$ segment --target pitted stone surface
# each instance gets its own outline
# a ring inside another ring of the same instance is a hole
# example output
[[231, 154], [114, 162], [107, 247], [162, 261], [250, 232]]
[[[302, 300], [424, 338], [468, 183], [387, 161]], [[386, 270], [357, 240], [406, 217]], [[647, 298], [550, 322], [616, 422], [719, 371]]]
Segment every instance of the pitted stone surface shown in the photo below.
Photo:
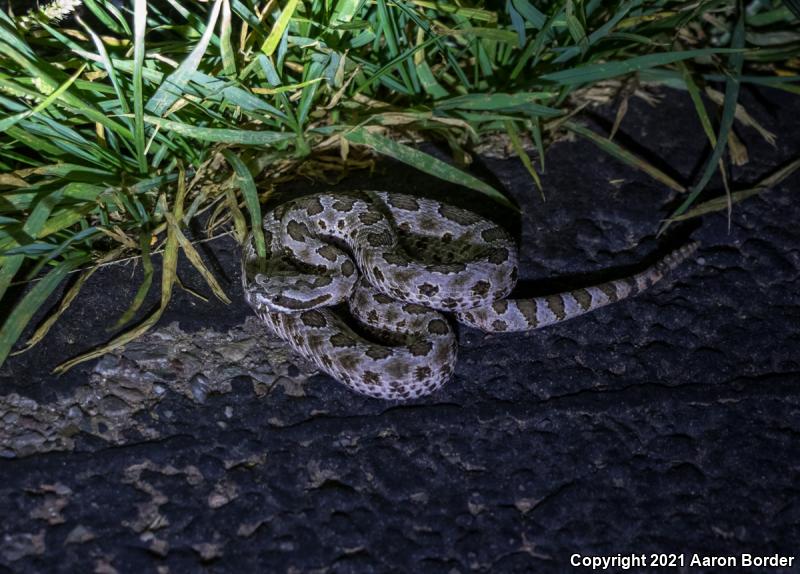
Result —
[[57, 401], [43, 402], [15, 393], [0, 396], [0, 457], [9, 459], [45, 452], [74, 449], [76, 435], [82, 432], [119, 446], [139, 440], [153, 440], [161, 436], [153, 417], [140, 417], [135, 415], [151, 413], [158, 403], [174, 392], [202, 405], [211, 393], [223, 394], [231, 391], [232, 380], [245, 376], [251, 381], [256, 395], [261, 398], [277, 388], [295, 396], [303, 396], [303, 383], [317, 371], [303, 359], [294, 355], [277, 337], [265, 336], [263, 328], [255, 318], [250, 318], [241, 326], [224, 334], [208, 329], [186, 334], [176, 322], [152, 331], [116, 352], [106, 355], [94, 364], [88, 382], [60, 395]]
[[[357, 396], [325, 377], [314, 377], [300, 387], [304, 393], [273, 392], [260, 397], [247, 374], [229, 378], [230, 393], [214, 393], [214, 380], [189, 376], [182, 388], [132, 415], [156, 433], [146, 437], [124, 429], [124, 445], [79, 428], [70, 438], [72, 451], [0, 459], [0, 571], [141, 571], [408, 572], [566, 572], [571, 553], [602, 555], [661, 552], [718, 555], [793, 553], [800, 538], [800, 294], [800, 206], [797, 173], [776, 189], [734, 207], [730, 231], [724, 212], [672, 230], [667, 242], [691, 235], [702, 242], [700, 257], [649, 293], [570, 322], [524, 335], [491, 335], [460, 329], [460, 361], [453, 381], [435, 396], [400, 407]], [[521, 205], [522, 290], [536, 295], [593, 282], [609, 268], [625, 272], [664, 246], [655, 236], [659, 223], [682, 199], [581, 141], [556, 145], [547, 156], [547, 202], [542, 202], [524, 169], [514, 160], [484, 159], [478, 173], [504, 186]], [[34, 401], [42, 411], [86, 383], [102, 364], [77, 368], [60, 380], [45, 375], [55, 364], [102, 338], [90, 329], [125, 309], [108, 310], [104, 289], [130, 283], [130, 270], [109, 270], [92, 278], [98, 301], [94, 309], [74, 308], [41, 349], [15, 358], [0, 372], [3, 394]], [[705, 140], [687, 95], [670, 91], [656, 110], [634, 100], [617, 138], [686, 182], [697, 171]], [[771, 92], [743, 94], [748, 111], [780, 136], [775, 150], [747, 128], [739, 134], [748, 146], [750, 163], [733, 171], [734, 181], [749, 185], [797, 157], [800, 144], [796, 99]], [[165, 319], [190, 332], [201, 326], [224, 332], [244, 323], [249, 314], [243, 303], [201, 305], [179, 293]], [[342, 186], [390, 189], [402, 173], [402, 192], [427, 192], [431, 180], [390, 163], [381, 176], [346, 181]], [[216, 245], [215, 256], [237, 285], [236, 249], [232, 242]], [[605, 108], [593, 121], [608, 128], [615, 110]], [[463, 206], [492, 213], [483, 200]], [[437, 183], [445, 195], [462, 192]]]

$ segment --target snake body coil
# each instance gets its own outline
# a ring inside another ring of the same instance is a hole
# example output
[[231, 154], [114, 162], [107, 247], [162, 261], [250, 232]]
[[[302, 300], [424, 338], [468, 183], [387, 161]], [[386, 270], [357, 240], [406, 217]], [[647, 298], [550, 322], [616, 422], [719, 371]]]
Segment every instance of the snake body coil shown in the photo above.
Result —
[[[458, 346], [453, 328], [441, 311], [454, 313], [458, 321], [489, 332], [526, 331], [563, 321], [636, 294], [652, 285], [696, 250], [697, 243], [689, 244], [635, 276], [550, 296], [524, 299], [507, 299], [517, 280], [518, 260], [514, 242], [501, 227], [471, 212], [428, 199], [387, 192], [357, 192], [344, 195], [318, 194], [287, 202], [267, 214], [263, 222], [268, 257], [258, 258], [251, 236], [244, 244], [242, 278], [246, 300], [273, 333], [287, 341], [295, 350], [354, 391], [377, 398], [403, 400], [426, 395], [441, 387], [453, 373]], [[343, 303], [349, 304], [350, 313], [371, 337], [355, 332], [333, 307]]]

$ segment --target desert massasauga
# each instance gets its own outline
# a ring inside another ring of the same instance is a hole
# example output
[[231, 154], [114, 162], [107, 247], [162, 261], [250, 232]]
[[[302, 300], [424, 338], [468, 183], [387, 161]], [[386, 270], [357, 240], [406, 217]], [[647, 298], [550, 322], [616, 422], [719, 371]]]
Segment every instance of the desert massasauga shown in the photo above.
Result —
[[[321, 194], [303, 197], [280, 205], [263, 218], [267, 258], [257, 257], [252, 235], [245, 242], [242, 259], [245, 298], [269, 329], [326, 372], [356, 392], [383, 399], [405, 400], [428, 394], [440, 388], [452, 375], [458, 346], [453, 328], [441, 311], [452, 312], [458, 321], [489, 332], [528, 331], [566, 320], [643, 291], [695, 251], [697, 243], [688, 244], [635, 276], [549, 296], [525, 299], [508, 299], [518, 275], [518, 258], [514, 242], [501, 227], [475, 213], [429, 199], [394, 193], [365, 191], [342, 194]], [[332, 306], [347, 302], [351, 314], [379, 343], [370, 341], [351, 329]]]

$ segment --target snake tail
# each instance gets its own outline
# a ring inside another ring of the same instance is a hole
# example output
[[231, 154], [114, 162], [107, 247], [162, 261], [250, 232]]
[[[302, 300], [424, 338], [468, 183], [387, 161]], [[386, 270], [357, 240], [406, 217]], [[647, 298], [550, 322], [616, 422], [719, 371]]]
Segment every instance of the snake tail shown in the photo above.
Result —
[[457, 319], [461, 322], [487, 332], [516, 332], [532, 330], [568, 320], [645, 291], [663, 279], [668, 273], [690, 257], [699, 248], [699, 243], [695, 241], [687, 244], [669, 254], [642, 272], [629, 277], [610, 281], [597, 285], [551, 295], [526, 299], [504, 299], [498, 300], [489, 305], [457, 313]]

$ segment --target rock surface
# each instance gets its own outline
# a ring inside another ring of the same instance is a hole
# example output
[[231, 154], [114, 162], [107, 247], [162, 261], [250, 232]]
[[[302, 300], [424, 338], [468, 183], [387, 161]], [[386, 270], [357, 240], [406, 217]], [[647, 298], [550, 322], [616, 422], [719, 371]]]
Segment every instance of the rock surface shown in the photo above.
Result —
[[[690, 235], [703, 243], [698, 257], [650, 292], [567, 323], [524, 335], [486, 335], [461, 327], [460, 363], [450, 385], [432, 397], [401, 405], [363, 398], [287, 357], [259, 360], [262, 342], [239, 293], [237, 249], [232, 239], [214, 242], [206, 254], [228, 281], [234, 304], [202, 303], [187, 293], [177, 293], [155, 336], [173, 337], [162, 351], [154, 338], [56, 378], [48, 374], [58, 363], [108, 338], [103, 329], [123, 312], [136, 287], [139, 269], [113, 265], [94, 275], [80, 300], [40, 346], [7, 362], [0, 374], [0, 572], [268, 571], [273, 572], [569, 572], [570, 555], [677, 553], [719, 555], [794, 553], [800, 534], [800, 294], [800, 206], [797, 173], [775, 189], [735, 206], [729, 228], [724, 211], [672, 229], [664, 240], [655, 239], [660, 220], [681, 202], [675, 193], [582, 141], [558, 143], [548, 154], [544, 203], [518, 160], [483, 159], [474, 172], [506, 190], [522, 207], [521, 223], [484, 200], [387, 161], [373, 178], [358, 173], [333, 188], [369, 187], [445, 196], [507, 222], [520, 238], [524, 293], [546, 293], [626, 274]], [[616, 139], [684, 182], [697, 177], [707, 145], [686, 94], [666, 91], [657, 109], [634, 99]], [[800, 124], [796, 98], [748, 88], [742, 98], [750, 114], [780, 136], [774, 149], [753, 130], [736, 126], [751, 159], [732, 174], [743, 188], [799, 156]], [[609, 129], [615, 110], [607, 107], [589, 118], [595, 129]], [[183, 282], [202, 293], [202, 281], [183, 264]], [[289, 191], [329, 188], [297, 181]]]

